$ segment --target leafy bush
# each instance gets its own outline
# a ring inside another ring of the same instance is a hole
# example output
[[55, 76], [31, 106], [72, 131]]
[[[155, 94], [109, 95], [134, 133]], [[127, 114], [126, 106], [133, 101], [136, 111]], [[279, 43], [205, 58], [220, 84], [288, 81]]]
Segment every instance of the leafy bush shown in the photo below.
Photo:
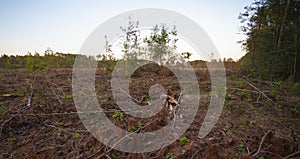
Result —
[[190, 141], [187, 137], [183, 136], [181, 136], [179, 140], [180, 144], [183, 146], [189, 143]]
[[122, 113], [117, 111], [118, 112], [115, 112], [112, 116], [113, 119], [117, 119], [122, 120], [123, 118], [123, 114]]
[[166, 154], [166, 158], [169, 159], [173, 157], [173, 153], [169, 152]]

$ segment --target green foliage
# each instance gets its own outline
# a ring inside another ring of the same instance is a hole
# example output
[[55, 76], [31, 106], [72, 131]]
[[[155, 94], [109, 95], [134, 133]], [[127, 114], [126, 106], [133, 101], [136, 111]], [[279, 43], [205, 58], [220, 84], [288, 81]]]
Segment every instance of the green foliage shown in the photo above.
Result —
[[226, 133], [227, 136], [230, 137], [232, 136], [232, 134], [230, 130], [229, 129]]
[[232, 95], [229, 93], [228, 92], [225, 96], [225, 100], [230, 100]]
[[[155, 25], [151, 30], [151, 34], [143, 39], [141, 38], [140, 34], [139, 21], [134, 21], [129, 16], [128, 26], [124, 27], [121, 26], [121, 31], [123, 32], [123, 36], [121, 36], [121, 49], [124, 54], [123, 58], [125, 61], [129, 59], [150, 59], [155, 61], [159, 64], [167, 63], [171, 64], [175, 64], [184, 60], [183, 56], [187, 55], [177, 55], [173, 54], [173, 53], [177, 47], [176, 44], [178, 40], [177, 37], [177, 32], [175, 26], [171, 30], [164, 24], [159, 25]], [[147, 45], [147, 48], [143, 47]]]
[[173, 157], [173, 153], [169, 152], [166, 154], [166, 158], [169, 159]]
[[285, 80], [292, 76], [293, 81], [300, 81], [300, 62], [299, 64], [300, 56], [299, 50], [300, 32], [300, 1], [295, 1], [289, 0], [285, 1], [269, 0], [256, 0], [250, 5], [245, 7], [245, 11], [240, 14], [239, 18], [241, 21], [241, 30], [247, 37], [246, 41], [241, 41], [247, 53], [238, 63], [239, 68], [242, 73], [249, 75], [253, 77], [257, 77], [268, 80]]
[[183, 136], [182, 135], [179, 139], [180, 144], [183, 146], [189, 143], [190, 141], [187, 137]]
[[106, 34], [105, 37], [105, 52], [96, 56], [98, 58], [102, 61], [114, 61], [115, 59], [114, 55], [112, 51], [112, 46], [113, 45], [109, 44]]
[[138, 129], [133, 125], [131, 125], [129, 129], [130, 132], [134, 132]]
[[132, 75], [132, 77], [142, 77], [142, 73], [140, 69], [137, 69], [137, 71], [136, 69]]
[[4, 117], [2, 116], [4, 116], [6, 112], [6, 108], [5, 107], [1, 105], [0, 108], [0, 116]]
[[142, 126], [142, 125], [141, 121], [138, 121], [138, 128], [141, 128]]
[[29, 55], [26, 59], [25, 65], [25, 69], [29, 71], [38, 70], [42, 70], [47, 68], [46, 64], [43, 58], [44, 57], [42, 57], [37, 53], [36, 52], [34, 56]]
[[17, 139], [15, 138], [9, 138], [8, 140], [10, 145], [12, 145], [16, 143], [17, 141]]
[[300, 94], [300, 83], [296, 83], [291, 87], [290, 91], [293, 93]]
[[270, 85], [270, 91], [271, 95], [275, 96], [279, 94], [278, 93], [280, 92], [280, 86], [278, 85]]
[[76, 132], [73, 136], [73, 139], [76, 140], [80, 139], [80, 135], [77, 133]]
[[147, 45], [149, 49], [148, 57], [156, 61], [160, 64], [165, 63], [175, 64], [176, 61], [183, 61], [183, 56], [174, 55], [172, 52], [177, 48], [176, 44], [178, 40], [177, 37], [177, 32], [175, 27], [170, 31], [163, 23], [160, 27], [157, 25], [153, 27], [152, 32], [150, 36], [145, 38], [144, 41]]
[[238, 151], [241, 152], [244, 150], [244, 145], [243, 144], [239, 144], [238, 147]]
[[256, 108], [252, 105], [250, 105], [249, 108], [250, 111], [254, 110]]
[[65, 97], [63, 98], [68, 99], [72, 99], [74, 97], [71, 95], [65, 95]]
[[124, 60], [133, 59], [138, 59], [139, 56], [142, 56], [143, 53], [141, 48], [140, 46], [141, 42], [139, 26], [139, 21], [134, 21], [130, 16], [128, 20], [128, 25], [125, 27], [122, 26], [120, 27], [123, 34], [121, 37], [121, 49], [124, 54], [123, 53], [123, 58]]
[[112, 115], [113, 120], [114, 119], [122, 120], [123, 118], [123, 114], [121, 112], [117, 111], [113, 113], [115, 114]]
[[111, 155], [112, 159], [116, 159], [117, 157], [113, 152]]
[[[39, 70], [43, 70], [53, 68], [72, 68], [75, 60], [76, 56], [75, 54], [68, 54], [58, 53], [58, 52], [54, 54], [45, 54], [44, 56], [40, 56], [38, 52], [33, 55], [30, 53], [24, 56], [15, 55], [17, 56], [10, 55], [12, 56], [2, 55], [0, 58], [0, 68], [7, 69], [15, 69], [24, 68], [29, 71]], [[90, 57], [83, 56], [83, 57], [88, 58]]]

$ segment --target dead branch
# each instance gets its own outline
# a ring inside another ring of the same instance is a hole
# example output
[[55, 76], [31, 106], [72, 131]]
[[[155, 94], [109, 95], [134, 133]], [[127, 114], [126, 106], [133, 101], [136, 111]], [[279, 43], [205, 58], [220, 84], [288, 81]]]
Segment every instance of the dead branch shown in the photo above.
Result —
[[28, 101], [26, 107], [24, 107], [17, 113], [7, 120], [3, 122], [2, 126], [1, 124], [0, 132], [2, 135], [3, 131], [3, 130], [6, 124], [8, 123], [16, 117], [20, 115], [21, 113], [25, 112], [25, 110], [31, 106], [32, 96], [33, 98], [33, 93], [34, 91], [32, 90], [30, 95], [28, 99]]
[[140, 101], [134, 98], [123, 90], [124, 89], [119, 88], [120, 90], [121, 91], [126, 95], [133, 100], [138, 103], [141, 103], [143, 101]]
[[56, 83], [52, 82], [47, 78], [47, 82], [55, 86], [63, 95], [64, 97], [65, 95], [65, 94], [62, 88], [57, 85]]
[[98, 150], [97, 152], [92, 154], [93, 155], [88, 156], [87, 159], [95, 158], [93, 157], [98, 154], [98, 153], [102, 151], [102, 149], [107, 147], [107, 146], [103, 144]]
[[256, 101], [256, 103], [259, 103], [259, 99], [261, 98], [262, 93], [258, 91], [245, 89], [237, 88], [229, 88], [232, 90], [244, 91], [245, 92], [255, 93], [259, 95]]
[[259, 93], [260, 95], [260, 92], [252, 90], [245, 89], [237, 88], [229, 88], [232, 90], [237, 90], [246, 92]]
[[109, 159], [111, 159], [111, 157], [106, 154], [105, 156]]
[[278, 157], [282, 159], [284, 158], [280, 155], [269, 151], [267, 151], [261, 150], [262, 153], [270, 154]]
[[136, 133], [145, 128], [151, 124], [158, 120], [159, 119], [156, 119], [147, 124], [142, 127], [138, 128], [136, 131], [129, 133], [123, 137], [116, 143], [108, 150], [99, 156], [98, 158], [104, 157], [106, 154], [113, 150], [115, 146], [116, 146], [122, 141], [133, 134]]
[[227, 136], [225, 132], [219, 129], [218, 131], [220, 132], [225, 136]]
[[259, 147], [256, 153], [251, 156], [255, 157], [260, 153], [261, 149], [266, 137], [267, 137], [267, 135], [272, 131], [268, 130], [267, 133], [266, 132], [264, 136], [263, 136], [259, 145]]
[[248, 85], [249, 85], [256, 90], [266, 98], [270, 101], [276, 105], [276, 103], [271, 99], [262, 91], [255, 86], [245, 79], [244, 79]]
[[32, 106], [31, 105], [31, 103], [33, 96], [34, 90], [32, 90], [28, 99], [27, 106], [28, 107]]
[[200, 149], [198, 150], [192, 155], [191, 159], [192, 159], [202, 150]]
[[60, 100], [58, 96], [54, 90], [54, 89], [51, 88], [52, 91], [56, 97], [58, 101], [61, 105], [63, 104], [61, 100]]
[[248, 147], [248, 145], [246, 148], [248, 156], [249, 154], [250, 156], [251, 152]]
[[259, 94], [259, 97], [258, 97], [256, 102], [259, 103], [259, 99], [261, 98], [261, 94]]
[[17, 114], [13, 115], [12, 117], [5, 121], [3, 123], [1, 126], [0, 131], [1, 135], [3, 133], [3, 129], [7, 123], [8, 123], [16, 117], [18, 116], [25, 111], [28, 107], [24, 107], [24, 108], [20, 110]]
[[287, 159], [298, 154], [300, 154], [300, 151], [296, 151], [298, 152], [295, 152], [283, 158], [286, 159]]
[[178, 98], [178, 103], [180, 104], [181, 103], [181, 99], [183, 94], [181, 91]]
[[52, 146], [40, 149], [40, 150], [36, 152], [37, 154], [43, 152], [54, 149], [59, 148], [65, 147], [61, 145], [55, 145], [57, 146]]
[[76, 133], [86, 133], [90, 131], [84, 130], [71, 130], [58, 127], [53, 125], [46, 124], [44, 125], [55, 129], [56, 129], [60, 131], [67, 132], [71, 134]]

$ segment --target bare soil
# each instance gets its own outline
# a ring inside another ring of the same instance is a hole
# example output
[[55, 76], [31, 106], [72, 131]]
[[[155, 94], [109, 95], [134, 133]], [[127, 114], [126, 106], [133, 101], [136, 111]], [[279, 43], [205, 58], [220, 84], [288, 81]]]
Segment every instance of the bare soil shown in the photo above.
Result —
[[[227, 72], [227, 90], [226, 101], [221, 116], [212, 131], [204, 138], [199, 138], [198, 133], [206, 113], [210, 100], [210, 80], [207, 70], [195, 69], [199, 84], [202, 99], [195, 119], [184, 135], [187, 139], [187, 143], [182, 143], [178, 140], [166, 147], [153, 152], [138, 154], [122, 152], [107, 147], [91, 135], [81, 122], [72, 98], [72, 70], [63, 69], [48, 70], [28, 72], [24, 70], [0, 70], [0, 121], [1, 139], [0, 158], [119, 158], [130, 158], [134, 159], [143, 158], [203, 158], [207, 159], [232, 158], [243, 158], [248, 159], [263, 157], [267, 159], [300, 158], [300, 117], [299, 94], [284, 90], [276, 91], [275, 89], [278, 83], [240, 78], [237, 72]], [[144, 132], [156, 130], [162, 127], [167, 123], [166, 112], [162, 112], [151, 118], [143, 120], [124, 114], [121, 119], [113, 118], [114, 111], [119, 109], [113, 98], [110, 85], [110, 73], [103, 71], [98, 71], [96, 75], [96, 87], [98, 99], [103, 109], [112, 122], [124, 130]], [[136, 100], [141, 101], [148, 96], [148, 91], [151, 85], [159, 83], [172, 93], [179, 93], [179, 86], [176, 77], [171, 73], [160, 71], [152, 72], [142, 69], [136, 76], [132, 77], [130, 85], [130, 96]], [[151, 125], [143, 128], [147, 123]], [[141, 106], [146, 105], [141, 102]]]

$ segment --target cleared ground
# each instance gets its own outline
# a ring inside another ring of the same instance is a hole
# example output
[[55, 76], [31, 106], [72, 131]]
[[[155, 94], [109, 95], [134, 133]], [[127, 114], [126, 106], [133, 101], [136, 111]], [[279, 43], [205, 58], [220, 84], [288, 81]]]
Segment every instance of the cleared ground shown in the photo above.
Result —
[[[24, 70], [0, 70], [0, 117], [1, 139], [0, 158], [148, 158], [205, 158], [209, 159], [230, 158], [287, 158], [300, 157], [300, 119], [299, 92], [279, 89], [282, 83], [278, 83], [240, 78], [237, 73], [227, 72], [227, 92], [225, 105], [222, 114], [214, 128], [205, 138], [201, 139], [197, 137], [199, 129], [205, 116], [210, 99], [210, 83], [209, 76], [205, 70], [196, 69], [202, 99], [195, 120], [181, 139], [160, 150], [142, 154], [134, 154], [117, 151], [107, 147], [98, 141], [86, 130], [79, 117], [73, 101], [72, 90], [72, 70], [60, 69], [54, 70], [28, 72]], [[96, 87], [98, 100], [106, 114], [114, 124], [125, 130], [135, 132], [146, 132], [160, 129], [169, 122], [168, 115], [163, 111], [151, 118], [143, 120], [129, 116], [122, 112], [123, 117], [117, 117], [116, 112], [118, 108], [113, 98], [110, 85], [110, 73], [103, 71], [98, 71], [96, 75]], [[138, 101], [145, 99], [151, 85], [158, 83], [173, 93], [179, 93], [179, 86], [176, 77], [171, 73], [160, 71], [141, 70], [132, 79], [130, 85], [130, 96]]]

